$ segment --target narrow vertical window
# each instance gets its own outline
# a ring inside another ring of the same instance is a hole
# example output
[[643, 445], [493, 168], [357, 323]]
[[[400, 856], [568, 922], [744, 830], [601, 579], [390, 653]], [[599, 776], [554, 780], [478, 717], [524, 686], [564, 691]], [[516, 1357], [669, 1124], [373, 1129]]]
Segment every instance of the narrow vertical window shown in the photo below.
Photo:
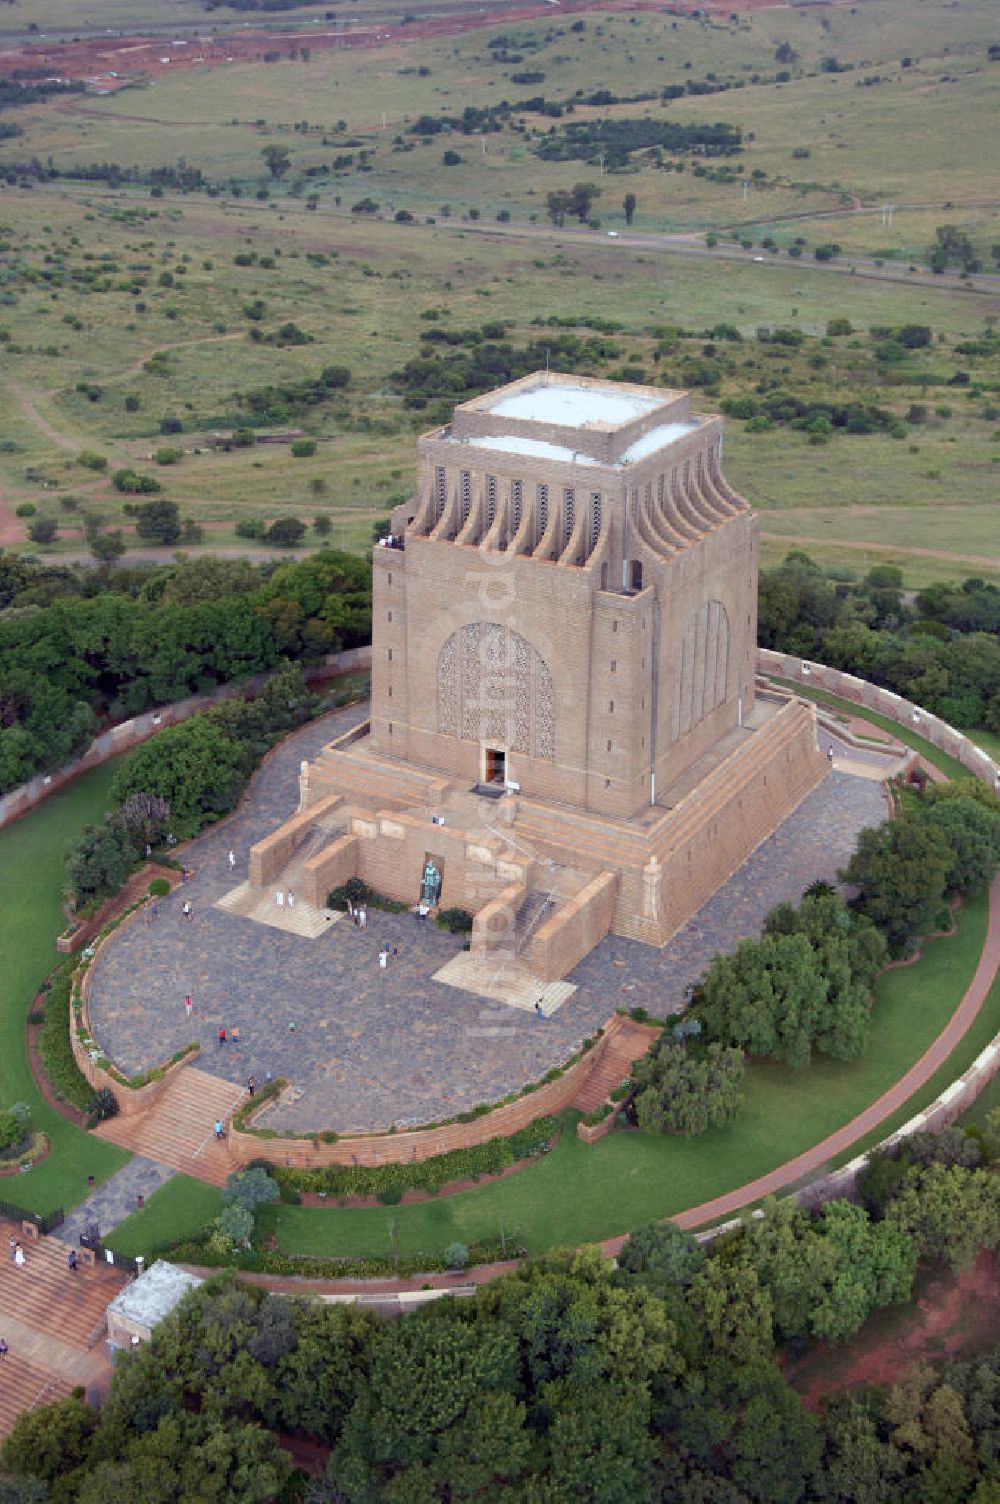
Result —
[[575, 516], [575, 491], [567, 488], [563, 492], [564, 510], [564, 539], [567, 543], [573, 530]]
[[538, 504], [539, 528], [540, 535], [544, 535], [547, 528], [548, 522], [549, 489], [547, 484], [540, 484], [538, 488], [537, 498]]
[[599, 539], [601, 531], [601, 495], [597, 492], [591, 492], [591, 549], [595, 548]]
[[440, 520], [444, 513], [447, 496], [447, 486], [446, 471], [444, 467], [438, 466], [435, 472], [436, 512], [437, 519]]
[[497, 486], [496, 475], [487, 475], [487, 527], [492, 526], [496, 516]]
[[513, 480], [511, 489], [513, 517], [513, 524], [515, 532], [520, 528], [522, 517], [523, 486], [521, 480]]

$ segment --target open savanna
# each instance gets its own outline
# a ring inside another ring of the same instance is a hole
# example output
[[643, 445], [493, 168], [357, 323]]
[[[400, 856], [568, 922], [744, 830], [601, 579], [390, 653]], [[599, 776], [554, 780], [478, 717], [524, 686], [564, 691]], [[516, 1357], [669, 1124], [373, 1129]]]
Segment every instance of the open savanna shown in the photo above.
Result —
[[[940, 208], [898, 212], [894, 227], [907, 257], [929, 244], [938, 223], [956, 223], [987, 254], [1000, 198], [996, 135], [983, 129], [1000, 69], [985, 60], [995, 12], [987, 0], [951, 5], [874, 0], [868, 6], [764, 10], [735, 20], [594, 12], [511, 23], [369, 51], [313, 52], [308, 61], [242, 62], [207, 73], [181, 69], [110, 97], [72, 96], [15, 114], [25, 134], [0, 146], [0, 165], [35, 156], [63, 172], [111, 160], [146, 172], [185, 161], [219, 188], [218, 196], [60, 178], [0, 198], [0, 429], [0, 535], [7, 544], [25, 541], [19, 503], [56, 517], [64, 531], [55, 551], [79, 551], [81, 510], [130, 528], [122, 497], [76, 458], [85, 449], [155, 475], [185, 515], [208, 525], [205, 543], [232, 548], [239, 518], [328, 515], [338, 540], [363, 549], [371, 527], [414, 484], [413, 433], [439, 420], [443, 405], [407, 410], [397, 372], [420, 351], [432, 309], [439, 327], [470, 331], [501, 322], [511, 344], [545, 343], [544, 320], [610, 320], [621, 326], [583, 370], [613, 377], [624, 369], [665, 385], [697, 385], [689, 364], [702, 348], [693, 340], [660, 347], [664, 326], [695, 332], [731, 323], [745, 343], [724, 345], [718, 373], [695, 406], [781, 387], [813, 401], [870, 399], [903, 420], [914, 402], [929, 406], [929, 419], [900, 440], [881, 433], [814, 446], [785, 427], [752, 435], [734, 418], [726, 429], [729, 474], [763, 513], [768, 557], [796, 535], [829, 562], [855, 542], [902, 550], [922, 574], [964, 573], [964, 557], [995, 557], [987, 510], [996, 491], [998, 359], [959, 359], [954, 343], [980, 337], [1000, 302], [994, 278], [874, 277], [811, 258], [716, 259], [705, 253], [704, 231], [742, 222], [786, 245], [796, 233], [870, 250], [881, 215], [845, 215], [846, 201], [939, 202]], [[732, 121], [754, 137], [737, 170], [766, 174], [744, 203], [741, 185], [693, 172], [665, 172], [643, 151], [622, 171], [602, 173], [598, 162], [540, 160], [531, 148], [542, 132], [599, 117]], [[295, 460], [286, 447], [211, 450], [207, 436], [239, 424], [246, 394], [315, 377], [328, 365], [347, 366], [352, 381], [322, 404], [289, 410], [287, 421], [318, 440], [315, 456]], [[413, 135], [415, 118], [535, 94], [566, 100], [599, 87], [653, 99], [605, 108], [576, 105], [571, 118], [519, 115], [498, 133]], [[872, 363], [870, 328], [927, 323], [936, 343], [890, 371]], [[599, 228], [550, 225], [544, 196], [582, 179], [597, 183]], [[734, 88], [660, 104], [660, 88], [711, 74]], [[795, 327], [809, 338], [798, 351], [758, 345], [757, 328]], [[624, 194], [636, 193], [635, 242], [607, 239], [604, 228], [624, 225]], [[292, 161], [281, 181], [268, 180], [262, 150], [283, 145]], [[832, 317], [850, 317], [856, 337], [820, 345]], [[779, 44], [795, 48], [788, 84], [774, 83]], [[163, 443], [185, 451], [169, 468], [151, 458]], [[873, 509], [866, 533], [849, 531], [857, 507]], [[972, 371], [965, 392], [944, 387], [960, 366]], [[904, 525], [910, 509], [926, 513], [927, 534]], [[183, 433], [161, 438], [162, 419], [180, 419]], [[378, 204], [377, 216], [350, 212], [362, 197]], [[545, 73], [539, 83], [514, 84], [520, 70]], [[277, 341], [290, 324], [307, 343]], [[821, 72], [828, 56], [854, 71]], [[419, 222], [392, 221], [402, 207]]]

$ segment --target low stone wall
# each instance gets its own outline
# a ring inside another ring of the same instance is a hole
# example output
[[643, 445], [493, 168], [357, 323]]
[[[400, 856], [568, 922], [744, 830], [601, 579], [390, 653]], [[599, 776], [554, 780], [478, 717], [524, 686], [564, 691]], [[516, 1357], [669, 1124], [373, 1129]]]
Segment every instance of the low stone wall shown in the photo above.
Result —
[[251, 886], [265, 887], [288, 863], [300, 845], [306, 841], [316, 826], [343, 801], [334, 794], [325, 798], [287, 820], [280, 828], [250, 847], [249, 874]]
[[[0, 797], [0, 828], [14, 820], [77, 777], [111, 758], [133, 749], [165, 726], [174, 725], [225, 700], [255, 695], [264, 686], [271, 674], [263, 673], [244, 681], [225, 684], [209, 695], [193, 696], [144, 713], [102, 732], [80, 756], [51, 774], [42, 774]], [[369, 668], [371, 663], [371, 647], [367, 646], [329, 655], [323, 662], [304, 671], [307, 682], [313, 683]]]
[[547, 983], [565, 977], [610, 931], [614, 915], [619, 879], [617, 873], [605, 871], [598, 874], [575, 896], [559, 906], [553, 916], [542, 924], [530, 941], [525, 953], [534, 973]]
[[585, 1123], [581, 1121], [576, 1124], [576, 1136], [589, 1146], [608, 1135], [614, 1129], [618, 1108], [613, 1105], [600, 1123], [591, 1125]]
[[327, 898], [332, 890], [345, 884], [349, 879], [357, 876], [358, 862], [358, 837], [353, 834], [344, 834], [305, 863], [300, 880], [300, 895], [304, 901], [318, 908], [325, 907]]
[[295, 1168], [317, 1168], [332, 1164], [370, 1166], [423, 1160], [457, 1149], [470, 1147], [497, 1137], [510, 1136], [538, 1118], [560, 1112], [572, 1102], [601, 1063], [611, 1043], [625, 1024], [621, 1016], [614, 1014], [597, 1044], [557, 1079], [539, 1086], [538, 1090], [471, 1121], [418, 1131], [345, 1138], [329, 1144], [317, 1138], [265, 1137], [231, 1126], [228, 1145], [235, 1164], [258, 1158]]
[[69, 1025], [72, 1050], [78, 1067], [85, 1078], [95, 1090], [110, 1089], [118, 1100], [120, 1116], [136, 1116], [146, 1111], [163, 1090], [172, 1073], [190, 1063], [197, 1051], [190, 1052], [182, 1059], [163, 1066], [163, 1075], [139, 1088], [133, 1088], [123, 1084], [115, 1075], [96, 1064], [77, 1031], [78, 1024], [83, 1026], [92, 1039], [88, 1007], [89, 985], [94, 963], [105, 945], [115, 938], [124, 926], [135, 921], [141, 910], [137, 909], [119, 926], [108, 934], [98, 945], [80, 985], [81, 1014], [77, 1020], [71, 1002]]
[[501, 948], [512, 951], [515, 943], [514, 929], [517, 911], [526, 896], [527, 890], [523, 882], [518, 881], [509, 885], [474, 916], [470, 947], [472, 954], [487, 955]]

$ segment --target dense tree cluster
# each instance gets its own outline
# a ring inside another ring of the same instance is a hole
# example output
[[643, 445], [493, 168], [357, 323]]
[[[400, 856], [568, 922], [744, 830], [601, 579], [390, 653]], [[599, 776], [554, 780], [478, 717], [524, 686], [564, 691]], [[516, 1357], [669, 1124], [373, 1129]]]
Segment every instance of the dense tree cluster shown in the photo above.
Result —
[[824, 571], [805, 554], [794, 550], [779, 567], [759, 574], [758, 639], [761, 645], [820, 661], [889, 688], [962, 728], [986, 725], [1000, 729], [1000, 588], [975, 577], [960, 584], [934, 584], [918, 592], [912, 605], [904, 601], [901, 571], [891, 566], [876, 566], [860, 580], [849, 570]]
[[646, 118], [615, 118], [568, 124], [542, 137], [535, 147], [536, 155], [545, 160], [571, 160], [596, 161], [603, 156], [607, 167], [624, 166], [634, 151], [656, 147], [674, 152], [715, 156], [731, 154], [741, 149], [742, 133], [738, 127], [721, 122], [710, 124]]
[[823, 884], [805, 895], [798, 908], [783, 903], [770, 913], [760, 940], [745, 940], [729, 955], [717, 955], [697, 988], [693, 1012], [710, 1039], [755, 1055], [771, 1057], [799, 1067], [807, 1065], [814, 1051], [847, 1061], [858, 1057], [866, 1044], [872, 1000], [871, 986], [886, 960], [886, 943], [868, 916], [852, 913], [835, 893]]
[[[54, 1504], [170, 1504], [193, 1498], [259, 1504], [281, 1497], [309, 1504], [521, 1504], [629, 1504], [669, 1500], [687, 1504], [901, 1504], [906, 1499], [988, 1502], [1000, 1484], [1000, 1355], [908, 1372], [893, 1388], [833, 1397], [819, 1413], [805, 1410], [774, 1359], [780, 1345], [851, 1338], [873, 1310], [910, 1299], [917, 1260], [1000, 1240], [1000, 1202], [995, 1169], [915, 1165], [879, 1214], [840, 1200], [811, 1213], [790, 1202], [766, 1203], [761, 1214], [704, 1248], [670, 1222], [637, 1229], [613, 1267], [593, 1249], [532, 1262], [461, 1301], [445, 1300], [393, 1322], [352, 1306], [284, 1299], [222, 1276], [189, 1296], [142, 1350], [122, 1356], [100, 1413], [75, 1397], [22, 1415], [0, 1453], [2, 1496]], [[273, 1192], [266, 1174], [231, 1177], [224, 1217], [238, 1230]], [[314, 1438], [329, 1454], [321, 1477], [296, 1479], [282, 1436]]]
[[283, 659], [308, 661], [370, 639], [370, 565], [356, 556], [326, 551], [299, 562], [261, 569], [241, 561], [202, 560], [150, 570], [114, 570], [96, 578], [80, 571], [26, 565], [12, 556], [0, 555], [0, 793], [41, 771], [59, 766], [84, 747], [101, 721], [117, 719], [275, 667]]
[[870, 920], [883, 934], [893, 955], [903, 955], [917, 937], [949, 925], [947, 898], [959, 892], [973, 892], [988, 886], [1000, 866], [1000, 802], [982, 785], [971, 779], [944, 786], [929, 786], [922, 796], [907, 796], [897, 816], [878, 827], [862, 831], [843, 876], [857, 891], [852, 904], [856, 914]]

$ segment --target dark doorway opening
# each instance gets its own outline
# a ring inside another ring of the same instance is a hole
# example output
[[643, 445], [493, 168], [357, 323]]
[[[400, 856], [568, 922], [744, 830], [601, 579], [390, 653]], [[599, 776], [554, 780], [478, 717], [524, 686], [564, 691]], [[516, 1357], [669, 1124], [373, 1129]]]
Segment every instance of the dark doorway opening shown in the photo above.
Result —
[[486, 783], [504, 784], [506, 780], [505, 761], [505, 752], [494, 748], [486, 748], [485, 779]]

